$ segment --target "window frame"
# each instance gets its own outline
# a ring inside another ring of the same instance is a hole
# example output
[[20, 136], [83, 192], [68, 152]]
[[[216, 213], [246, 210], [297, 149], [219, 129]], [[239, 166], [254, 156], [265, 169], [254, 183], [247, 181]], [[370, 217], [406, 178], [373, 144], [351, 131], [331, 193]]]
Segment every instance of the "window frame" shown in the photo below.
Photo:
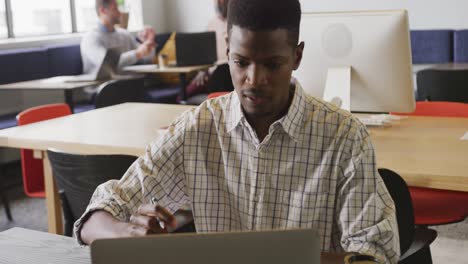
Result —
[[0, 46], [2, 42], [10, 42], [16, 39], [22, 39], [37, 38], [41, 39], [49, 37], [64, 35], [72, 35], [77, 34], [79, 35], [83, 33], [78, 31], [77, 19], [76, 14], [76, 0], [69, 0], [70, 4], [70, 9], [71, 17], [70, 15], [71, 23], [71, 33], [65, 33], [43, 34], [36, 36], [24, 36], [16, 37], [13, 28], [13, 15], [11, 1], [13, 0], [3, 0], [5, 5], [5, 17], [7, 28], [7, 33], [5, 38], [0, 38]]

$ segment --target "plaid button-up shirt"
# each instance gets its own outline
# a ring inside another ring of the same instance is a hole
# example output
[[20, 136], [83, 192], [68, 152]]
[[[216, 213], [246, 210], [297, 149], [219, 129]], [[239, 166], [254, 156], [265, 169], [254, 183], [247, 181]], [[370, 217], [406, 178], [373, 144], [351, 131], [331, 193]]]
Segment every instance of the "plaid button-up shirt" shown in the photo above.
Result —
[[[190, 209], [193, 214], [197, 231], [205, 232], [299, 228], [315, 228], [321, 236], [321, 250], [328, 252], [355, 251], [374, 255], [389, 262], [396, 263], [399, 255], [399, 241], [394, 204], [377, 172], [374, 150], [365, 127], [350, 114], [322, 101], [306, 95], [300, 85], [296, 84], [293, 100], [287, 114], [270, 126], [269, 133], [261, 143], [254, 130], [244, 116], [236, 92], [204, 102], [198, 107], [186, 112], [173, 123], [162, 137], [149, 145], [144, 156], [140, 157], [128, 170], [121, 180], [110, 181], [99, 186], [95, 192], [84, 216], [95, 210], [104, 210], [123, 221], [127, 221], [141, 203], [149, 203], [152, 197], [156, 198], [159, 204], [174, 212], [180, 209]], [[75, 223], [75, 233], [80, 241], [79, 232], [83, 217]]]

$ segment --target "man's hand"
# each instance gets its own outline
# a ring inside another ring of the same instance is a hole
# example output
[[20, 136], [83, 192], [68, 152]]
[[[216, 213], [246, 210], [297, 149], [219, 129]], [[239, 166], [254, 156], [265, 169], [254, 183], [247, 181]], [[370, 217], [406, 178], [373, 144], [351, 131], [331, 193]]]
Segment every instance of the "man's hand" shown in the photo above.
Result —
[[[165, 233], [177, 227], [177, 222], [174, 216], [166, 209], [158, 205], [144, 204], [140, 206], [135, 214], [131, 216], [130, 222], [121, 222], [105, 211], [100, 210], [93, 212], [83, 225], [80, 234], [81, 238], [84, 243], [90, 245], [95, 239], [124, 237], [135, 236], [144, 236], [150, 234]], [[181, 218], [182, 223], [184, 218]]]
[[209, 75], [207, 71], [199, 71], [198, 73], [193, 80], [194, 83], [198, 86], [203, 86], [207, 83], [209, 79]]
[[155, 35], [156, 35], [155, 31], [152, 27], [148, 26], [146, 26], [143, 31], [142, 31], [138, 33], [138, 37], [141, 42], [146, 42], [144, 41], [150, 40], [154, 42], [155, 40]]
[[165, 208], [158, 205], [148, 204], [142, 204], [138, 209], [136, 213], [130, 217], [130, 222], [128, 227], [123, 232], [128, 234], [125, 236], [142, 236], [150, 234], [167, 233], [169, 228], [170, 229], [176, 228], [177, 225], [175, 217]]
[[153, 39], [153, 41], [149, 41], [149, 40], [144, 42], [136, 49], [136, 53], [137, 59], [140, 59], [150, 54], [153, 48], [155, 48], [155, 43]]

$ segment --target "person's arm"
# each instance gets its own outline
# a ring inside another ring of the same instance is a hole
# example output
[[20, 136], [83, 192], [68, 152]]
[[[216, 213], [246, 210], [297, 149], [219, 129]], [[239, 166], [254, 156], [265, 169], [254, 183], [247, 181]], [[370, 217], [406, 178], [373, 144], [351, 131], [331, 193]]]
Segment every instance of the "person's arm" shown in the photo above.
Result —
[[140, 34], [139, 38], [145, 37], [141, 39], [142, 43], [138, 42], [135, 37], [128, 33], [128, 37], [130, 42], [130, 50], [121, 54], [119, 62], [119, 68], [136, 64], [137, 62], [141, 62], [145, 64], [151, 64], [155, 54], [155, 49], [156, 45], [155, 40], [155, 34], [153, 29], [145, 28], [144, 34]]
[[[169, 231], [165, 226], [175, 229], [180, 225], [184, 224], [180, 214], [186, 214], [183, 210], [187, 210], [190, 201], [187, 195], [184, 178], [182, 145], [184, 136], [184, 122], [179, 122], [170, 127], [160, 140], [152, 143], [147, 149], [146, 154], [138, 159], [127, 171], [120, 181], [112, 180], [98, 186], [83, 216], [75, 222], [75, 236], [80, 244], [88, 244], [96, 239], [113, 237], [143, 235], [150, 233], [157, 233]], [[157, 218], [166, 223], [162, 228], [158, 224]], [[155, 204], [151, 204], [154, 199]], [[182, 116], [179, 120], [185, 118]]]
[[149, 204], [145, 204], [140, 206], [139, 210], [131, 217], [129, 222], [119, 221], [106, 211], [100, 210], [92, 212], [83, 225], [80, 235], [83, 243], [89, 245], [96, 239], [125, 237], [140, 236], [144, 236], [150, 234], [164, 233], [171, 232], [178, 229], [193, 220], [193, 217], [190, 211], [180, 210], [173, 215], [166, 209], [162, 207]]
[[338, 193], [336, 213], [337, 217], [337, 224], [342, 233], [340, 242], [343, 249], [348, 252], [357, 252], [374, 256], [386, 263], [397, 263], [400, 254], [399, 245], [399, 238], [395, 207], [393, 201], [377, 171], [374, 150], [370, 140], [370, 135], [363, 129], [354, 138], [350, 139], [353, 145], [351, 160], [347, 161], [343, 169], [345, 175], [344, 180], [338, 185]]

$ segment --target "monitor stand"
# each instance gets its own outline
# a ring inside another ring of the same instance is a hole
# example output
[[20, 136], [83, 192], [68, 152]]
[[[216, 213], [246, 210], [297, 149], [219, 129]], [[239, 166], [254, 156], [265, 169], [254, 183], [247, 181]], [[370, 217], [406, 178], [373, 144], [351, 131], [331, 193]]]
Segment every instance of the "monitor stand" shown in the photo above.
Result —
[[351, 83], [351, 66], [345, 66], [341, 67], [330, 67], [328, 70], [325, 88], [324, 90], [323, 99], [345, 110], [350, 111]]

